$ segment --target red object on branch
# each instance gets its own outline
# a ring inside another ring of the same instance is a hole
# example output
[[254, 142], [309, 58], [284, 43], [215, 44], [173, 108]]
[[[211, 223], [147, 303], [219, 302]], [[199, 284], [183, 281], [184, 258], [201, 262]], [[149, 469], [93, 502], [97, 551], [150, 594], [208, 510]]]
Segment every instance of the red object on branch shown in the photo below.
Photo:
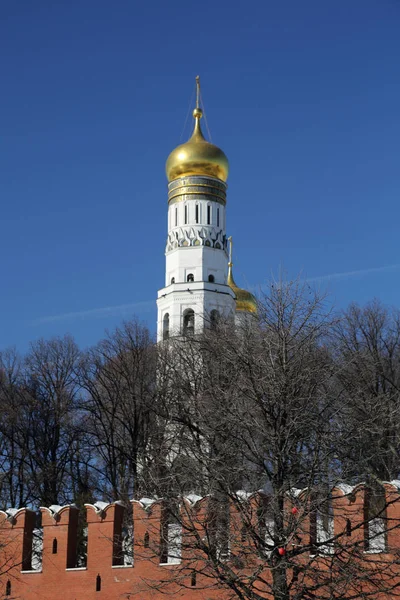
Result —
[[284, 556], [286, 553], [286, 549], [284, 548], [280, 548], [278, 549], [278, 553], [280, 556]]
[[298, 509], [297, 507], [293, 507], [291, 511], [292, 514], [295, 515], [298, 513]]

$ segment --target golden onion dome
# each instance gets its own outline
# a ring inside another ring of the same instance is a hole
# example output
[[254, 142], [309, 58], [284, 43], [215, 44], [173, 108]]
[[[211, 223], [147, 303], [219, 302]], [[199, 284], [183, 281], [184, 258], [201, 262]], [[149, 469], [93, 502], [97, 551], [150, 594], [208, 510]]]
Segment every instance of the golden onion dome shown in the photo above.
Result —
[[195, 120], [193, 133], [190, 139], [185, 143], [180, 145], [171, 152], [166, 163], [166, 174], [169, 182], [178, 178], [186, 176], [194, 176], [198, 175], [208, 176], [219, 179], [225, 182], [228, 178], [229, 166], [228, 160], [224, 152], [219, 148], [211, 143], [207, 142], [202, 132], [200, 124], [200, 120], [203, 114], [202, 110], [197, 105], [193, 112], [193, 116]]
[[236, 297], [236, 310], [256, 314], [257, 312], [257, 302], [255, 297], [251, 293], [246, 290], [239, 288], [236, 284], [233, 278], [232, 269], [232, 262], [229, 262], [228, 277], [227, 281], [228, 285], [233, 291]]

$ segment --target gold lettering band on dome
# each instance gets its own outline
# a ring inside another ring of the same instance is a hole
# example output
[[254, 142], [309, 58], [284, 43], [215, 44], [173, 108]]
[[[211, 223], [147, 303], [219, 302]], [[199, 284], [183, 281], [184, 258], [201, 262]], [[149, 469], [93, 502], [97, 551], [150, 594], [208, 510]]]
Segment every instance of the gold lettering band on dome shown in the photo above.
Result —
[[179, 180], [175, 180], [168, 185], [169, 189], [168, 198], [169, 204], [173, 204], [179, 202], [196, 199], [201, 200], [206, 200], [209, 198], [214, 201], [223, 205], [226, 205], [226, 185], [218, 180], [201, 177], [186, 177]]
[[222, 198], [226, 197], [225, 191], [213, 187], [207, 186], [203, 186], [191, 185], [189, 186], [183, 186], [170, 191], [168, 196], [171, 196], [180, 193], [196, 193], [208, 195], [206, 194], [210, 193], [220, 196]]
[[207, 192], [199, 190], [185, 188], [181, 190], [177, 190], [174, 194], [169, 196], [168, 201], [171, 204], [177, 202], [183, 201], [182, 198], [189, 197], [186, 199], [193, 199], [194, 196], [199, 199], [206, 200], [212, 196], [212, 200], [221, 204], [226, 204], [226, 197], [212, 191], [211, 190]]
[[186, 177], [179, 178], [169, 183], [168, 186], [169, 190], [188, 185], [195, 185], [202, 186], [202, 185], [214, 187], [224, 191], [227, 189], [227, 184], [217, 179], [209, 177], [199, 176], [184, 176]]

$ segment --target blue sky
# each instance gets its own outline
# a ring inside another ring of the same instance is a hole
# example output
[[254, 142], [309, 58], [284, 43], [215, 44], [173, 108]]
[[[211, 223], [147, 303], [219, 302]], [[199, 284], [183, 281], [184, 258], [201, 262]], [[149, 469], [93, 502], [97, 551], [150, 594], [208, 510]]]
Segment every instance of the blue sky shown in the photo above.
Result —
[[0, 196], [1, 206], [0, 349], [14, 344], [24, 351], [31, 340], [70, 332], [84, 348], [102, 338], [104, 330], [135, 314], [154, 330], [156, 290], [163, 286], [167, 204], [164, 164], [169, 152], [189, 135], [189, 126], [181, 137], [197, 73], [201, 75], [203, 99], [213, 142], [222, 147], [230, 159], [228, 232], [235, 240], [235, 277], [239, 285], [257, 287], [282, 267], [291, 278], [300, 272], [329, 290], [338, 307], [379, 297], [387, 304], [399, 305], [400, 77], [400, 2], [396, 0], [262, 0], [243, 2], [214, 1], [192, 2], [155, 0], [151, 2], [88, 0], [2, 0], [0, 7]]

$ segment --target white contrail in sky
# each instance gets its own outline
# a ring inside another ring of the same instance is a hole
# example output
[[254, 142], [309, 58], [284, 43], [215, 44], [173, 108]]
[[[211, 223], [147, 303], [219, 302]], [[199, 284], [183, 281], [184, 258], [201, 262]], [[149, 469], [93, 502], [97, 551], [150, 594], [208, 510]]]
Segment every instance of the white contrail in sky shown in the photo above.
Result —
[[400, 269], [400, 264], [394, 264], [385, 266], [365, 269], [343, 272], [335, 273], [314, 277], [307, 277], [304, 279], [308, 282], [322, 282], [332, 280], [338, 280], [352, 277], [384, 272], [397, 270]]
[[136, 310], [144, 311], [149, 310], [155, 306], [155, 301], [145, 301], [141, 302], [97, 308], [80, 311], [72, 312], [56, 315], [52, 315], [39, 318], [33, 321], [33, 325], [62, 321], [92, 318], [101, 318], [113, 316], [121, 316], [131, 314]]
[[[306, 283], [329, 283], [329, 281], [337, 281], [347, 279], [354, 277], [361, 277], [366, 275], [382, 273], [393, 271], [400, 270], [400, 263], [398, 264], [389, 265], [378, 267], [333, 273], [314, 277], [307, 277], [300, 274], [299, 279]], [[268, 288], [268, 284], [263, 283], [246, 288], [257, 293], [258, 290]], [[280, 277], [275, 278], [272, 273], [271, 278], [273, 280], [279, 281]], [[282, 280], [288, 279], [287, 275]]]
[[[115, 316], [131, 315], [135, 311], [147, 311], [152, 309], [155, 305], [155, 301], [143, 301], [141, 302], [104, 307], [85, 310], [41, 317], [33, 321], [33, 325], [63, 321], [68, 321], [82, 319], [101, 318]], [[331, 280], [339, 280], [353, 277], [398, 270], [400, 269], [400, 264], [394, 264], [385, 266], [358, 270], [335, 273], [313, 277], [306, 277], [304, 280], [310, 283], [327, 282]], [[254, 285], [251, 289], [255, 289]]]

